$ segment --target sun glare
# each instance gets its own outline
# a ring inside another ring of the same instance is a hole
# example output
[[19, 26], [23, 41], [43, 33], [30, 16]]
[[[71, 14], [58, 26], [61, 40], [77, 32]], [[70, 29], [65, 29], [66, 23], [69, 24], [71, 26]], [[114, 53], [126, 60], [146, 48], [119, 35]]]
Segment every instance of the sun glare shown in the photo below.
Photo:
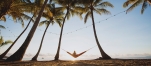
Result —
[[71, 56], [67, 55], [67, 57], [66, 55], [64, 59], [74, 61], [77, 59]]
[[72, 61], [75, 61], [76, 59], [77, 58], [72, 58]]

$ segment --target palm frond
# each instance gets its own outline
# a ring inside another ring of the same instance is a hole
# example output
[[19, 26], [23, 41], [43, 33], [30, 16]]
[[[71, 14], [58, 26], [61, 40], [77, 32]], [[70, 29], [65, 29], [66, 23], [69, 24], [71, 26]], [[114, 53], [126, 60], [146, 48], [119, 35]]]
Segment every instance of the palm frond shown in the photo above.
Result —
[[151, 7], [151, 0], [147, 0], [147, 1], [150, 5]]
[[49, 19], [53, 17], [54, 16], [47, 14], [45, 11], [42, 15], [42, 17], [45, 17], [43, 18]]
[[61, 28], [62, 24], [61, 22], [64, 20], [60, 18], [59, 19], [55, 19], [55, 21]]
[[14, 42], [10, 40], [6, 40], [8, 41], [5, 41], [5, 44], [13, 43]]
[[75, 9], [74, 10], [81, 13], [86, 13], [89, 9], [84, 7], [78, 6], [77, 6], [73, 8]]
[[89, 16], [90, 17], [91, 16], [91, 12], [89, 12], [91, 11], [87, 12], [87, 14], [86, 14], [84, 19], [84, 23], [86, 23]]
[[12, 40], [8, 40], [0, 44], [0, 47], [7, 45], [14, 42], [10, 41]]
[[130, 12], [132, 10], [137, 6], [141, 4], [143, 1], [144, 0], [139, 0], [136, 2], [131, 6], [127, 9], [126, 13]]
[[95, 6], [103, 0], [95, 0], [95, 3], [94, 1], [93, 6]]
[[39, 26], [41, 26], [48, 22], [48, 20], [43, 20], [45, 21], [41, 21], [39, 24]]
[[39, 26], [41, 26], [45, 24], [47, 26], [49, 25], [47, 24], [51, 21], [45, 20], [43, 22], [42, 20], [39, 24]]
[[106, 15], [111, 14], [110, 11], [107, 10], [103, 8], [101, 9], [96, 9], [102, 14], [108, 14]]
[[24, 27], [24, 22], [22, 18], [20, 17], [18, 17], [17, 21], [21, 23], [22, 27]]
[[0, 37], [0, 43], [1, 45], [4, 41], [3, 37], [1, 35]]
[[4, 21], [5, 23], [6, 21], [6, 20], [5, 16], [2, 16], [0, 20]]
[[137, 1], [139, 0], [126, 0], [128, 1], [124, 2], [123, 6], [124, 8], [128, 7], [129, 4], [133, 4]]
[[111, 3], [106, 1], [107, 2], [103, 2], [98, 5], [94, 6], [97, 7], [103, 7], [101, 8], [109, 7], [113, 8], [114, 7]]
[[70, 11], [66, 13], [68, 14], [67, 15], [66, 14], [67, 18], [68, 21], [71, 15]]
[[32, 19], [31, 21], [33, 22], [35, 21], [29, 16], [23, 13], [21, 13], [21, 17], [26, 20], [28, 20]]
[[148, 1], [144, 0], [141, 11], [141, 13], [142, 15], [145, 9], [146, 9], [148, 5], [147, 6], [147, 2]]
[[124, 8], [128, 7], [129, 3], [130, 5], [129, 1], [125, 1], [127, 2], [124, 2], [123, 6]]
[[58, 7], [54, 9], [57, 11], [58, 11], [58, 10], [63, 12], [66, 8], [64, 7]]
[[7, 29], [2, 25], [0, 25], [0, 28], [5, 29]]
[[101, 15], [101, 11], [98, 10], [100, 9], [94, 9], [93, 11], [98, 14]]

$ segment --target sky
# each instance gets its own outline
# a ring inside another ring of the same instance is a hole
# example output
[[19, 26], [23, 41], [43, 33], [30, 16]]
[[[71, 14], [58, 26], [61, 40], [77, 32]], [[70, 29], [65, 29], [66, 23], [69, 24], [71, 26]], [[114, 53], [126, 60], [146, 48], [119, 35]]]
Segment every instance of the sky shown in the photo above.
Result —
[[[144, 11], [144, 15], [140, 13], [141, 7], [141, 5], [133, 10], [127, 14], [124, 11], [128, 8], [123, 8], [122, 5], [126, 0], [119, 0], [115, 1], [111, 0], [105, 0], [103, 1], [108, 1], [114, 5], [114, 8], [107, 8], [111, 13], [111, 15], [102, 15], [94, 14], [94, 17], [96, 25], [96, 30], [97, 34], [100, 44], [105, 52], [110, 56], [113, 58], [123, 58], [128, 59], [139, 58], [137, 59], [151, 58], [151, 30], [151, 18], [150, 20], [151, 14], [151, 10], [150, 6]], [[60, 55], [60, 59], [65, 60], [73, 60], [71, 59], [78, 60], [95, 59], [101, 56], [95, 40], [92, 26], [92, 22], [91, 18], [88, 19], [86, 24], [85, 22], [84, 24], [84, 20], [79, 19], [79, 17], [75, 16], [67, 20], [64, 26], [64, 28], [61, 45]], [[60, 28], [58, 24], [53, 24], [55, 25], [50, 25], [45, 36], [42, 48], [39, 57], [40, 60], [43, 57], [48, 60], [53, 60], [55, 56], [56, 53], [59, 40]], [[10, 18], [12, 17], [8, 17], [6, 22], [0, 21], [0, 25], [2, 25], [6, 27], [6, 29], [1, 29], [1, 35], [3, 36], [4, 40], [10, 40], [14, 41], [17, 37], [23, 30], [23, 29], [20, 23], [14, 23], [14, 21]], [[29, 58], [31, 59], [36, 53], [40, 44], [43, 33], [46, 26], [44, 25], [45, 26], [38, 27], [31, 42], [26, 51], [24, 58]], [[33, 24], [33, 22], [28, 29], [21, 37], [9, 52], [8, 55], [13, 54], [23, 43], [29, 32]], [[64, 51], [61, 49], [63, 49], [72, 53], [74, 50], [78, 53], [82, 52], [90, 48], [91, 48], [93, 48], [92, 49], [86, 52], [86, 53], [79, 57], [75, 59], [73, 58]], [[6, 46], [0, 48], [0, 54], [4, 52], [10, 45], [6, 45]], [[28, 21], [29, 20], [25, 20], [25, 26], [27, 25]], [[43, 18], [40, 20], [44, 20]]]

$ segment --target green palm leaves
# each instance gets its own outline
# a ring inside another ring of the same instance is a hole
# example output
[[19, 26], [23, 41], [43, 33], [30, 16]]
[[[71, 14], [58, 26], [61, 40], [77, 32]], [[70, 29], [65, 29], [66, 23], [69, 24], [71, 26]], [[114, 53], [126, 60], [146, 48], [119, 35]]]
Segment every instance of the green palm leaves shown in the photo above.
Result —
[[13, 43], [11, 40], [4, 41], [3, 37], [1, 35], [0, 40], [0, 47], [4, 46], [8, 44]]
[[24, 28], [24, 18], [25, 20], [30, 19], [30, 16], [29, 16], [23, 13], [28, 10], [27, 6], [24, 6], [25, 2], [24, 2], [20, 0], [2, 0], [2, 2], [0, 2], [0, 20], [6, 21], [5, 15], [11, 16], [14, 21], [16, 22], [20, 22]]
[[0, 25], [0, 28], [5, 29], [7, 29], [2, 25]]
[[94, 16], [93, 12], [94, 14], [94, 12], [100, 15], [105, 14], [110, 14], [110, 12], [104, 8], [108, 7], [112, 7], [114, 6], [110, 3], [106, 1], [106, 2], [101, 1], [103, 0], [78, 0], [79, 7], [78, 8], [80, 12], [85, 13], [86, 13], [84, 20], [85, 24], [87, 21], [88, 17], [91, 17], [92, 18], [93, 30], [95, 39], [98, 47], [103, 59], [111, 59], [111, 57], [106, 54], [102, 48], [97, 37], [95, 26]]
[[150, 3], [151, 6], [151, 0], [127, 0], [123, 5], [124, 8], [128, 7], [131, 3], [131, 6], [127, 9], [126, 13], [130, 12], [131, 11], [135, 8], [140, 5], [142, 5], [141, 14], [143, 14], [145, 9], [147, 8]]

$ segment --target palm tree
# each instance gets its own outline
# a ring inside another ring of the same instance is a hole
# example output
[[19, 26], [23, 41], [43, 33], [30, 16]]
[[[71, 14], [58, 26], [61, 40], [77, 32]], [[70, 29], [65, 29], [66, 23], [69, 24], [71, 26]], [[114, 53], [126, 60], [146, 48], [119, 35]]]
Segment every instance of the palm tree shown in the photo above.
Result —
[[98, 47], [103, 59], [111, 59], [111, 57], [106, 54], [102, 48], [97, 37], [95, 26], [94, 16], [93, 12], [94, 12], [100, 15], [105, 14], [110, 14], [110, 12], [104, 8], [107, 7], [114, 7], [112, 4], [106, 1], [107, 2], [102, 2], [102, 0], [79, 0], [79, 4], [81, 4], [79, 7], [79, 11], [82, 10], [80, 11], [84, 11], [84, 13], [86, 13], [84, 20], [85, 24], [87, 21], [88, 17], [91, 17], [92, 18], [93, 30], [96, 42]]
[[23, 13], [24, 12], [29, 10], [30, 8], [29, 6], [27, 9], [27, 6], [24, 6], [25, 4], [26, 3], [20, 0], [0, 0], [3, 2], [0, 2], [0, 20], [6, 21], [5, 15], [11, 16], [15, 22], [21, 22], [22, 26], [24, 26], [24, 22], [23, 19], [30, 19], [31, 17]]
[[151, 6], [151, 0], [126, 0], [128, 1], [124, 2], [123, 7], [125, 8], [129, 6], [131, 3], [131, 5], [126, 11], [126, 13], [130, 12], [132, 10], [136, 7], [142, 4], [141, 14], [143, 14], [144, 10], [148, 7], [149, 3]]
[[26, 27], [25, 28], [21, 33], [11, 45], [5, 52], [0, 55], [0, 59], [3, 59], [5, 56], [14, 45], [16, 42], [26, 30], [31, 22], [33, 17], [35, 16], [33, 15], [31, 19], [28, 23]]
[[13, 43], [11, 40], [4, 41], [3, 37], [1, 35], [0, 40], [0, 47], [4, 46], [8, 44]]
[[[53, 24], [55, 21], [58, 25], [59, 23], [60, 28], [61, 26], [61, 22], [63, 17], [63, 13], [59, 11], [61, 10], [58, 10], [57, 7], [56, 9], [53, 3], [51, 8], [50, 6], [50, 11], [51, 11], [53, 15], [51, 16], [52, 15], [47, 15], [45, 12], [43, 15], [44, 17], [48, 19], [49, 20], [47, 20], [40, 22], [39, 26], [41, 26], [45, 24], [46, 26], [46, 28], [42, 37], [41, 44], [40, 42], [40, 46], [37, 53], [36, 54], [32, 59], [32, 61], [36, 61], [35, 60], [37, 61], [37, 58], [40, 52], [42, 45], [45, 34], [51, 22]], [[56, 12], [56, 10], [57, 10], [57, 11]]]
[[59, 41], [59, 42], [56, 55], [55, 54], [55, 59], [53, 60], [59, 60], [59, 56], [61, 43], [62, 36], [63, 30], [64, 25], [66, 17], [68, 19], [69, 19], [71, 15], [80, 15], [82, 14], [73, 9], [76, 4], [76, 0], [55, 0], [54, 2], [62, 6], [62, 10], [66, 9], [66, 13], [64, 18], [63, 21], [60, 34]]
[[[42, 2], [42, 0], [38, 1], [40, 0], [35, 0], [32, 4], [31, 2], [27, 0], [28, 3], [26, 3], [27, 7], [31, 7], [31, 11], [29, 8], [29, 11], [32, 15], [33, 13], [33, 15], [25, 28], [21, 33], [16, 39], [13, 43], [5, 52], [0, 55], [0, 59], [3, 59], [5, 56], [14, 45], [16, 42], [26, 30], [30, 24], [32, 20], [33, 23], [34, 21], [33, 20], [34, 16], [35, 18], [38, 13], [38, 10], [41, 8], [39, 6], [43, 4], [38, 4]], [[27, 10], [26, 12], [28, 12]], [[23, 5], [22, 4], [22, 6], [23, 6]]]
[[1, 35], [0, 39], [0, 43], [1, 45], [4, 41], [3, 37]]
[[[2, 44], [4, 41], [2, 35], [0, 38], [0, 46], [2, 46]], [[3, 29], [7, 29], [2, 25], [0, 25], [0, 28]], [[1, 30], [0, 31], [0, 36], [1, 34]]]
[[2, 16], [5, 15], [10, 8], [14, 0], [1, 0], [0, 3], [0, 18], [4, 17]]
[[7, 29], [2, 25], [0, 25], [0, 28], [5, 29]]
[[39, 10], [39, 14], [35, 21], [35, 22], [28, 35], [21, 47], [12, 55], [8, 58], [7, 57], [6, 61], [21, 61], [23, 57], [23, 55], [24, 55], [27, 48], [34, 34], [39, 22], [42, 15], [45, 7], [47, 3], [48, 0], [45, 0], [43, 5], [42, 6], [40, 12]]

